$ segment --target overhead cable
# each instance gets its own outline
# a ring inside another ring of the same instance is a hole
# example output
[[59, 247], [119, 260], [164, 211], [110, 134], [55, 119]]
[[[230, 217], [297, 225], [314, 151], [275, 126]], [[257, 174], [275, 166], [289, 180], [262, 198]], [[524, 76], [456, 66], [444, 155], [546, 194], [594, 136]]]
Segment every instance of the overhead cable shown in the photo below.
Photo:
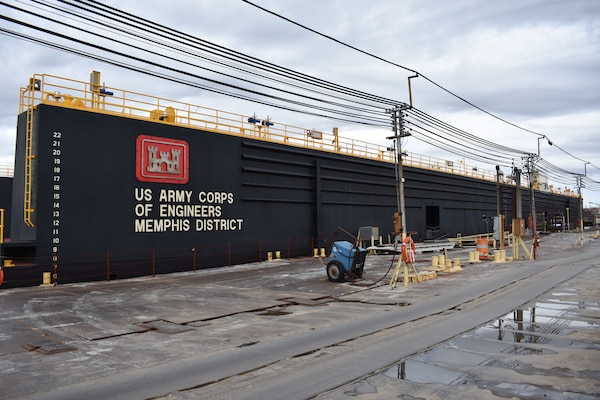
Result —
[[[93, 0], [72, 1], [58, 0], [63, 6], [44, 0], [33, 0], [26, 5], [36, 4], [43, 14], [1, 2], [0, 4], [36, 20], [33, 24], [0, 14], [0, 19], [31, 31], [91, 49], [86, 51], [41, 38], [0, 27], [1, 33], [73, 54], [118, 66], [170, 81], [224, 95], [289, 111], [372, 127], [390, 127], [390, 120], [385, 111], [391, 107], [407, 106], [402, 102], [353, 89], [281, 67], [136, 16]], [[417, 139], [448, 152], [489, 164], [511, 165], [517, 160], [527, 157], [528, 153], [486, 140], [441, 121], [415, 108], [405, 109], [406, 122]], [[538, 166], [556, 181], [571, 181], [577, 175], [554, 166], [544, 160]], [[252, 76], [256, 79], [246, 79], [222, 70], [206, 67], [202, 62]], [[600, 187], [600, 183], [587, 178], [587, 187]], [[72, 29], [80, 32], [76, 39]], [[58, 18], [51, 18], [47, 14], [55, 14]], [[84, 28], [92, 26], [96, 31]], [[99, 32], [113, 32], [108, 35]], [[68, 18], [72, 23], [64, 22]]]
[[[323, 33], [275, 12], [264, 7], [258, 5], [248, 0], [242, 0], [243, 2], [274, 16], [308, 31], [332, 41], [338, 44], [393, 66], [400, 68], [421, 77], [430, 83], [447, 93], [474, 108], [494, 118], [523, 131], [537, 135], [541, 137], [547, 137], [547, 135], [531, 130], [509, 121], [469, 101], [434, 81], [425, 75], [423, 73], [376, 55], [370, 52], [366, 51]], [[574, 156], [559, 146], [555, 146], [560, 150], [566, 154], [581, 161], [583, 160]]]

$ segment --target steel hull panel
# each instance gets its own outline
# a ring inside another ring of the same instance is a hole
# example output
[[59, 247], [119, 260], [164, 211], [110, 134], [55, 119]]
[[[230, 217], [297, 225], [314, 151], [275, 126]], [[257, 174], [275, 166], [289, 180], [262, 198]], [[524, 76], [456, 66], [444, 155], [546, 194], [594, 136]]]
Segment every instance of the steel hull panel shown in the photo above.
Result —
[[[41, 104], [35, 110], [33, 138], [36, 158], [33, 173], [35, 213], [33, 229], [23, 223], [25, 115], [19, 115], [15, 172], [11, 210], [11, 240], [13, 244], [32, 243], [22, 262], [52, 268], [56, 259], [59, 269], [59, 281], [108, 279], [112, 276], [124, 277], [265, 260], [268, 252], [280, 252], [283, 257], [310, 256], [315, 247], [326, 247], [334, 240], [341, 239], [337, 226], [355, 235], [360, 226], [378, 226], [385, 240], [393, 229], [392, 217], [397, 208], [394, 165], [388, 163], [177, 126], [169, 124]], [[407, 228], [424, 238], [431, 234], [464, 235], [483, 232], [482, 215], [496, 215], [497, 186], [492, 182], [429, 170], [405, 167], [406, 186]], [[539, 211], [576, 210], [575, 198], [536, 192], [536, 204]], [[174, 165], [176, 157], [169, 147], [188, 152], [185, 184], [168, 178], [184, 175], [168, 172], [164, 165]], [[514, 210], [514, 187], [502, 184], [502, 211], [510, 222]], [[145, 168], [143, 179], [147, 179], [147, 172], [160, 164], [162, 169], [147, 181], [140, 179], [140, 168]], [[150, 147], [140, 148], [141, 138], [150, 140]], [[140, 153], [157, 165], [140, 162]]]

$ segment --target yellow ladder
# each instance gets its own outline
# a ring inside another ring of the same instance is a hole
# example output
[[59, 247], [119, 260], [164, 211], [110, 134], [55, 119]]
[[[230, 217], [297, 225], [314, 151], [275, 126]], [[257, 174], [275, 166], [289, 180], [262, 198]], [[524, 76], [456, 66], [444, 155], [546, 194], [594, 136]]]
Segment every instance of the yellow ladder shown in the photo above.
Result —
[[34, 87], [28, 87], [28, 100], [26, 115], [26, 147], [25, 152], [24, 203], [24, 223], [28, 226], [33, 227], [32, 215], [35, 211], [32, 207], [33, 175], [33, 160], [36, 156], [33, 154], [33, 124], [34, 102]]

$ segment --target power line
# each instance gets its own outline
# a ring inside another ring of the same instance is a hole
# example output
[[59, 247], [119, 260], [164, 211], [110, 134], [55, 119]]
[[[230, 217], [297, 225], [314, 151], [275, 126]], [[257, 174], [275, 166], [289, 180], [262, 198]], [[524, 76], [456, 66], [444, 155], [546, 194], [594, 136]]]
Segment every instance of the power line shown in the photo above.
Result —
[[[331, 36], [318, 31], [291, 19], [266, 8], [258, 5], [248, 0], [241, 0], [245, 3], [283, 20], [334, 42], [338, 44], [383, 62], [402, 69], [421, 77], [435, 86], [463, 102], [480, 111], [492, 117], [516, 128], [542, 137], [547, 137], [547, 135], [528, 129], [509, 121], [482, 108], [453, 92], [429, 78], [421, 72], [399, 64], [349, 44]], [[557, 145], [554, 146], [566, 154], [580, 161], [585, 162], [585, 161], [573, 155]]]
[[[37, 20], [31, 23], [0, 15], [1, 19], [32, 31], [71, 42], [93, 51], [85, 51], [40, 38], [6, 29], [0, 28], [1, 33], [69, 53], [103, 62], [166, 80], [228, 96], [289, 111], [373, 127], [389, 127], [390, 122], [385, 109], [403, 102], [363, 92], [296, 72], [226, 48], [91, 0], [74, 3], [63, 0], [58, 1], [73, 8], [60, 7], [43, 0], [33, 0], [45, 11], [44, 15], [1, 2], [1, 4]], [[424, 142], [451, 153], [486, 163], [509, 165], [525, 157], [528, 153], [485, 140], [437, 119], [413, 107], [405, 111], [415, 137]], [[199, 61], [230, 69], [275, 83], [275, 85], [242, 78], [220, 70], [203, 66]], [[572, 180], [576, 175], [547, 163], [542, 168], [558, 180]], [[116, 33], [121, 39], [90, 30], [78, 24], [96, 27], [99, 31]], [[210, 78], [194, 71], [194, 67], [220, 77], [220, 79]], [[587, 187], [600, 187], [600, 183], [589, 179]], [[68, 30], [76, 30], [83, 34], [74, 39], [72, 32], [60, 32]], [[54, 25], [45, 29], [38, 19]], [[48, 17], [48, 11], [59, 16], [60, 20]], [[231, 80], [241, 82], [251, 87], [232, 84]], [[124, 49], [114, 49], [117, 44]], [[73, 22], [67, 25], [65, 18]], [[286, 89], [287, 85], [297, 91]], [[162, 51], [154, 50], [158, 46]], [[298, 89], [306, 93], [297, 93]]]
[[333, 37], [308, 27], [282, 15], [260, 6], [248, 0], [241, 0], [244, 2], [265, 12], [275, 16], [308, 31], [356, 51], [383, 62], [405, 70], [417, 75], [456, 98], [486, 114], [505, 123], [524, 131], [541, 136], [545, 136], [545, 135], [528, 129], [506, 120], [478, 106], [453, 92], [429, 78], [421, 72], [417, 71], [381, 57], [356, 47]]
[[[89, 47], [121, 57], [171, 71], [190, 77], [206, 81], [210, 83], [224, 86], [227, 88], [249, 93], [254, 96], [265, 97], [277, 101], [283, 101], [298, 106], [310, 108], [330, 113], [336, 115], [341, 115], [347, 118], [329, 117], [359, 124], [374, 124], [378, 126], [384, 126], [388, 120], [382, 117], [378, 118], [368, 114], [362, 115], [347, 111], [352, 106], [338, 104], [338, 109], [329, 108], [267, 93], [267, 92], [243, 87], [229, 83], [213, 79], [184, 70], [175, 68], [127, 53], [108, 48], [95, 43], [87, 42], [82, 39], [75, 38], [71, 35], [62, 34], [56, 31], [20, 21], [4, 16], [0, 16], [0, 18], [27, 28], [67, 40]], [[51, 22], [55, 22], [63, 27], [70, 27], [95, 36], [106, 39], [113, 40], [65, 23], [37, 14], [31, 14]], [[332, 102], [322, 99], [312, 99], [332, 106]], [[152, 53], [150, 50], [144, 49], [130, 45], [130, 47]], [[62, 50], [73, 53], [74, 51], [65, 46]], [[275, 107], [282, 108], [275, 103], [264, 103]], [[231, 95], [231, 92], [221, 91], [221, 94]], [[254, 98], [247, 98], [247, 100], [259, 102]], [[313, 114], [319, 116], [327, 116], [327, 114]], [[287, 107], [288, 110], [293, 111], [295, 109]], [[155, 55], [165, 56], [154, 52]], [[307, 98], [306, 96], [296, 95], [302, 97]], [[127, 68], [131, 69], [131, 65]]]

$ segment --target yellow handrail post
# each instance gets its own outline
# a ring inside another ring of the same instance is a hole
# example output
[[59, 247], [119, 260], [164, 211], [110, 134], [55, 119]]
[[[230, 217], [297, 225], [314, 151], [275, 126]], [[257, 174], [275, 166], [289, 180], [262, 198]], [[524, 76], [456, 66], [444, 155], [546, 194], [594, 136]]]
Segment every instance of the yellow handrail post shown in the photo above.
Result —
[[[4, 229], [5, 225], [4, 221], [5, 209], [0, 209], [0, 270], [4, 265], [4, 251], [3, 247], [4, 239]], [[2, 279], [0, 279], [0, 284], [2, 283]]]
[[5, 226], [4, 223], [5, 209], [0, 209], [0, 244], [1, 246], [4, 242], [4, 230]]

